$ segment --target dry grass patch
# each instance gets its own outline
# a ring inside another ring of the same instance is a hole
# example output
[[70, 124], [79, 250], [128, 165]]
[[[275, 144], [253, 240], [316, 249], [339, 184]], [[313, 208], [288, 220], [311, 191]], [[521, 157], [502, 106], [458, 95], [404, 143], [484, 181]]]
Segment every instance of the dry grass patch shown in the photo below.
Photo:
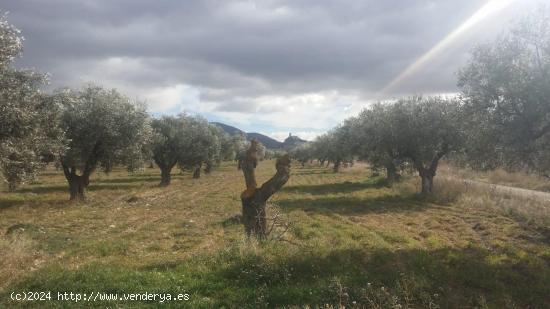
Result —
[[438, 175], [464, 179], [476, 180], [494, 184], [496, 184], [527, 189], [548, 192], [550, 192], [550, 179], [533, 174], [522, 172], [509, 172], [502, 169], [498, 169], [490, 171], [477, 171], [469, 169], [459, 168], [451, 165], [447, 163], [443, 163], [438, 169]]

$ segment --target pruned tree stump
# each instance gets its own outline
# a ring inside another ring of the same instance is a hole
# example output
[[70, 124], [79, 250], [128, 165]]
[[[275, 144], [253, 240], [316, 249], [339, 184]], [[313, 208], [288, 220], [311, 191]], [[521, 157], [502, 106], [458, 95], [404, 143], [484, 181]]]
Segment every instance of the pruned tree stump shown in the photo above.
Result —
[[242, 209], [242, 220], [245, 230], [247, 236], [253, 235], [259, 238], [265, 238], [267, 233], [266, 204], [267, 200], [287, 182], [290, 176], [290, 159], [288, 154], [276, 160], [276, 167], [277, 171], [274, 176], [263, 184], [258, 189], [255, 177], [255, 169], [257, 165], [257, 160], [258, 142], [252, 139], [251, 144], [241, 165], [246, 183], [246, 189], [241, 193]]

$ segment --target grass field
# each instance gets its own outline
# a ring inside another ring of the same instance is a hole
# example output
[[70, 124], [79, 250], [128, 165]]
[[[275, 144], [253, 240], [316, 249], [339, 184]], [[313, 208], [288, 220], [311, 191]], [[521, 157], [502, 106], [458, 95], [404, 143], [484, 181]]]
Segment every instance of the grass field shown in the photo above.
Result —
[[461, 178], [480, 181], [488, 183], [508, 186], [546, 192], [550, 192], [550, 178], [540, 176], [523, 172], [508, 172], [501, 168], [488, 171], [477, 171], [470, 169], [460, 168], [444, 163], [438, 168], [438, 175], [450, 175]]
[[[358, 164], [337, 174], [320, 167], [294, 164], [290, 181], [272, 199], [292, 224], [283, 241], [258, 242], [244, 238], [242, 226], [233, 218], [241, 212], [239, 195], [244, 187], [243, 173], [228, 163], [195, 181], [190, 175], [174, 175], [173, 183], [168, 188], [158, 188], [159, 171], [152, 168], [132, 175], [119, 169], [109, 175], [95, 174], [89, 189], [88, 202], [84, 204], [69, 203], [66, 183], [61, 173], [51, 170], [41, 175], [38, 182], [25, 186], [13, 193], [0, 192], [0, 307], [158, 307], [159, 301], [85, 301], [17, 302], [9, 300], [12, 291], [25, 291], [135, 293], [189, 293], [190, 301], [164, 302], [165, 307], [273, 307], [334, 306], [381, 308], [550, 308], [550, 229], [543, 221], [529, 220], [512, 212], [444, 194], [428, 199], [416, 195], [416, 179], [407, 179], [391, 188], [386, 187], [380, 178], [370, 178], [365, 166]], [[274, 174], [274, 161], [263, 161], [257, 169], [259, 184]]]

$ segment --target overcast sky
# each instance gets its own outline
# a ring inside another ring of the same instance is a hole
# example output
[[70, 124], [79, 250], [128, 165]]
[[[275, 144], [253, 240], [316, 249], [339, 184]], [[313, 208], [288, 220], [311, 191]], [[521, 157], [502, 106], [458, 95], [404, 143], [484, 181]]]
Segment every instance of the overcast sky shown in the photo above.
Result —
[[120, 89], [132, 98], [145, 100], [153, 114], [176, 114], [182, 111], [200, 114], [213, 121], [221, 121], [248, 131], [262, 132], [281, 140], [290, 132], [308, 139], [331, 128], [373, 101], [413, 94], [456, 93], [456, 71], [467, 62], [469, 52], [476, 44], [489, 41], [509, 27], [513, 19], [522, 16], [544, 0], [517, 0], [504, 8], [484, 13], [471, 28], [456, 35], [413, 71], [388, 88], [393, 80], [446, 37], [466, 22], [488, 2], [480, 0], [348, 0], [229, 1], [97, 0], [0, 0], [0, 10], [10, 12], [7, 19], [21, 30], [26, 40], [23, 56], [16, 65], [51, 73], [51, 87], [68, 86], [75, 87], [90, 82]]

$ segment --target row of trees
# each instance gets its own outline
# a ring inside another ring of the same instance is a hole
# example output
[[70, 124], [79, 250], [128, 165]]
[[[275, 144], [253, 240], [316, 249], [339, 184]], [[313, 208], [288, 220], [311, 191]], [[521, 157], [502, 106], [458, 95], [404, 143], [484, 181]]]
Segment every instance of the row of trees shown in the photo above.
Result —
[[461, 128], [461, 103], [457, 100], [438, 97], [425, 97], [416, 96], [389, 103], [378, 103], [362, 111], [358, 116], [348, 119], [340, 126], [325, 134], [320, 136], [312, 143], [302, 149], [297, 150], [297, 154], [301, 161], [314, 158], [322, 164], [326, 161], [333, 163], [334, 172], [338, 172], [341, 164], [352, 162], [355, 157], [369, 162], [374, 169], [385, 168], [389, 182], [397, 179], [399, 171], [407, 165], [414, 167], [418, 172], [422, 180], [422, 193], [428, 193], [432, 191], [433, 181], [440, 159], [452, 152], [460, 149], [465, 136]]
[[98, 169], [109, 173], [116, 164], [126, 166], [131, 171], [143, 166], [144, 162], [154, 161], [161, 170], [161, 185], [169, 185], [171, 169], [177, 165], [182, 169], [192, 170], [195, 178], [199, 178], [202, 168], [208, 174], [221, 160], [234, 160], [243, 156], [248, 146], [245, 136], [229, 136], [219, 128], [208, 123], [205, 119], [182, 114], [178, 116], [153, 119], [147, 113], [144, 105], [131, 100], [116, 90], [108, 90], [98, 86], [89, 85], [77, 90], [63, 89], [46, 94], [40, 90], [47, 82], [46, 75], [29, 70], [21, 70], [13, 68], [13, 60], [21, 54], [23, 40], [18, 30], [7, 22], [4, 14], [0, 18], [0, 170], [10, 190], [31, 179], [48, 163], [55, 162], [63, 171], [69, 185], [71, 199], [83, 200], [92, 174]]
[[479, 46], [474, 50], [468, 63], [459, 73], [458, 84], [462, 91], [460, 95], [448, 98], [414, 96], [394, 101], [375, 104], [364, 110], [357, 116], [346, 120], [342, 125], [319, 137], [312, 143], [300, 149], [296, 149], [294, 154], [302, 163], [315, 157], [322, 165], [326, 160], [334, 163], [334, 171], [338, 171], [341, 163], [357, 158], [368, 161], [374, 168], [385, 168], [388, 180], [392, 181], [399, 177], [398, 171], [406, 166], [415, 168], [422, 180], [422, 193], [431, 193], [439, 161], [444, 157], [458, 164], [476, 169], [488, 169], [503, 167], [512, 170], [522, 170], [550, 177], [550, 8], [545, 7], [516, 24], [508, 33], [502, 35], [494, 42]]
[[[391, 102], [374, 104], [310, 144], [293, 149], [290, 154], [303, 163], [315, 157], [322, 164], [332, 162], [337, 173], [341, 165], [358, 158], [368, 161], [375, 167], [386, 169], [388, 180], [393, 181], [404, 166], [415, 167], [422, 180], [422, 192], [431, 193], [439, 161], [445, 156], [472, 168], [487, 169], [501, 166], [511, 169], [523, 169], [550, 177], [550, 37], [549, 8], [543, 8], [519, 23], [509, 32], [492, 43], [480, 46], [473, 51], [470, 61], [459, 73], [458, 85], [462, 90], [461, 95], [452, 98], [415, 96]], [[161, 170], [161, 186], [170, 184], [170, 172], [174, 166], [193, 170], [196, 178], [204, 165], [206, 172], [222, 160], [243, 161], [248, 144], [243, 136], [230, 137], [200, 118], [182, 115], [151, 120], [142, 105], [137, 104], [115, 90], [107, 90], [93, 85], [79, 90], [64, 89], [50, 94], [39, 91], [47, 80], [45, 75], [29, 70], [19, 70], [12, 67], [13, 60], [21, 53], [22, 39], [18, 31], [1, 16], [0, 22], [0, 169], [11, 190], [23, 182], [34, 177], [44, 164], [55, 160], [62, 167], [69, 184], [72, 199], [82, 199], [91, 174], [98, 168], [108, 172], [115, 164], [126, 165], [131, 170], [137, 168], [145, 160], [152, 158]], [[263, 148], [265, 156], [275, 156]]]

